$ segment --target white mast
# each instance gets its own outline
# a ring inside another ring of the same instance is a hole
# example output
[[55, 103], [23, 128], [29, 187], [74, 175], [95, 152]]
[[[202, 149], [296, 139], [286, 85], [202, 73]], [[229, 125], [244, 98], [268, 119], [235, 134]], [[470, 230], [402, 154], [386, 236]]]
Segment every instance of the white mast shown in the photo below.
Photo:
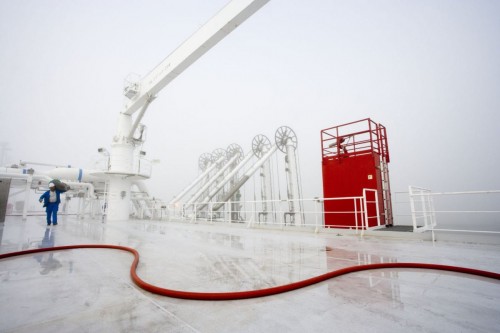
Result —
[[[269, 214], [273, 211], [272, 194], [271, 170], [270, 165], [270, 160], [267, 160], [260, 168], [261, 197], [262, 205], [262, 210], [259, 214], [258, 219], [259, 223], [261, 221], [260, 216], [263, 216], [263, 222], [268, 222], [271, 217]], [[263, 156], [271, 147], [271, 143], [269, 139], [264, 135], [260, 134], [260, 135], [255, 136], [252, 142], [252, 148], [255, 155], [259, 158]]]
[[287, 189], [289, 209], [289, 212], [284, 214], [290, 216], [290, 223], [301, 226], [304, 223], [302, 209], [300, 203], [300, 198], [299, 179], [296, 154], [297, 142], [297, 138], [293, 130], [286, 126], [281, 126], [276, 132], [275, 136], [276, 144], [280, 150], [286, 154], [285, 158], [287, 182], [288, 186]]

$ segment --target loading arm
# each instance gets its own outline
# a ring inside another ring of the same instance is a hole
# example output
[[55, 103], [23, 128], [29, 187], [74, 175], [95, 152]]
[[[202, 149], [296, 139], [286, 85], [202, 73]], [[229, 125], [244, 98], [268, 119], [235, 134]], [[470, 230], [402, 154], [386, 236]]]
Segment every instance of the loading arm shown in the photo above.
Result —
[[[200, 198], [200, 197], [210, 186], [212, 184], [240, 157], [235, 155], [213, 176], [211, 178], [205, 185], [196, 192], [193, 196], [185, 205], [187, 208], [191, 205]], [[250, 160], [253, 155], [250, 151], [245, 157], [233, 170], [230, 174], [233, 175]], [[221, 183], [223, 187], [226, 182], [227, 177], [217, 185], [218, 187]]]
[[225, 157], [221, 155], [221, 157], [201, 174], [186, 188], [180, 193], [173, 198], [169, 203], [170, 204], [174, 204], [179, 201], [203, 179], [213, 171], [217, 166], [217, 165], [223, 161]]
[[[264, 156], [263, 156], [236, 182], [224, 196], [220, 202], [213, 206], [212, 210], [215, 211], [219, 209], [223, 206], [225, 202], [229, 200], [245, 183], [272, 155], [278, 148], [275, 144], [274, 146], [269, 149]], [[213, 190], [209, 194], [204, 200], [201, 205], [196, 209], [200, 210], [203, 209], [208, 203], [222, 188], [230, 179], [234, 176], [235, 172], [231, 172], [233, 173], [228, 174], [224, 180]]]

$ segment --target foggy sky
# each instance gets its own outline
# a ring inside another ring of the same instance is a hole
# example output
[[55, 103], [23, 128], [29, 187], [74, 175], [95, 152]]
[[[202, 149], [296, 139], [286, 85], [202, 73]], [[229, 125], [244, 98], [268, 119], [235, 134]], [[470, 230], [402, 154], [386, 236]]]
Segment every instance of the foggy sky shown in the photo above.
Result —
[[[169, 201], [198, 175], [198, 156], [237, 142], [247, 152], [255, 135], [264, 134], [272, 139], [278, 126], [288, 125], [297, 133], [304, 197], [322, 196], [320, 133], [322, 129], [369, 117], [387, 127], [391, 160], [389, 166], [392, 191], [406, 191], [409, 184], [442, 191], [500, 189], [500, 178], [497, 173], [500, 157], [500, 22], [500, 1], [424, 0], [414, 1], [378, 0], [310, 1], [272, 0], [201, 58], [162, 91], [150, 107], [143, 121], [149, 130], [144, 148], [148, 158], [162, 160], [147, 183], [153, 195]], [[226, 0], [144, 1], [110, 1], [0, 0], [0, 142], [8, 142], [10, 149], [5, 156], [4, 164], [18, 163], [22, 160], [93, 168], [100, 157], [97, 147], [110, 148], [119, 112], [123, 110], [123, 80], [131, 73], [145, 75], [226, 4]]]

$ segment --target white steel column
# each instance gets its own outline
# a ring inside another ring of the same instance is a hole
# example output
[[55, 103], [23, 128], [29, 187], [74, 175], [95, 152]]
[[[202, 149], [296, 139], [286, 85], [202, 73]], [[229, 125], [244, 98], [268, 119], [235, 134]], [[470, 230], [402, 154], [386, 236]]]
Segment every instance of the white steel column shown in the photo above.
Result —
[[113, 139], [111, 147], [109, 173], [109, 185], [108, 202], [107, 219], [112, 220], [128, 220], [129, 216], [130, 196], [131, 180], [127, 178], [133, 175], [133, 160], [134, 146], [133, 142], [129, 137], [129, 133], [131, 129], [131, 116], [121, 113], [119, 117], [117, 134]]
[[27, 219], [27, 213], [29, 202], [30, 195], [30, 191], [32, 180], [33, 179], [32, 175], [28, 175], [26, 179], [25, 195], [25, 199], [23, 209], [23, 214], [22, 219], [25, 220]]
[[292, 140], [288, 139], [286, 145], [286, 157], [288, 188], [289, 210], [290, 213], [294, 213], [295, 225], [303, 225], [302, 216], [300, 206], [300, 194], [298, 180], [298, 176], [296, 160], [295, 147]]
[[[272, 199], [272, 184], [270, 164], [270, 160], [266, 160], [260, 168], [260, 177], [261, 203], [261, 212], [258, 212], [257, 218], [260, 223], [260, 216], [264, 216], [264, 222], [269, 221], [268, 213], [274, 212], [274, 204], [267, 201]], [[263, 156], [271, 147], [271, 142], [265, 135], [259, 134], [252, 139], [252, 149], [255, 155], [259, 158]]]
[[272, 208], [273, 203], [267, 200], [272, 200], [272, 190], [271, 175], [270, 160], [267, 160], [261, 167], [261, 171], [260, 175], [261, 179], [261, 191], [262, 207], [262, 211], [264, 218], [264, 222], [267, 222], [269, 219], [267, 215], [273, 212]]

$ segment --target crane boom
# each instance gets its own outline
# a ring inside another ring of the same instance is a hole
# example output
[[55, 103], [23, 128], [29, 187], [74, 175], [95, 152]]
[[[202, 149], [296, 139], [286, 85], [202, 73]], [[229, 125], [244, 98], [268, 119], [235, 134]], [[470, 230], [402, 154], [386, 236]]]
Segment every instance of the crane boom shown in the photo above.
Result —
[[167, 57], [154, 69], [148, 74], [137, 84], [127, 87], [124, 93], [130, 100], [126, 102], [124, 114], [131, 115], [138, 110], [148, 104], [155, 95], [205, 53], [230, 33], [237, 27], [269, 1], [270, 0], [233, 0]]

